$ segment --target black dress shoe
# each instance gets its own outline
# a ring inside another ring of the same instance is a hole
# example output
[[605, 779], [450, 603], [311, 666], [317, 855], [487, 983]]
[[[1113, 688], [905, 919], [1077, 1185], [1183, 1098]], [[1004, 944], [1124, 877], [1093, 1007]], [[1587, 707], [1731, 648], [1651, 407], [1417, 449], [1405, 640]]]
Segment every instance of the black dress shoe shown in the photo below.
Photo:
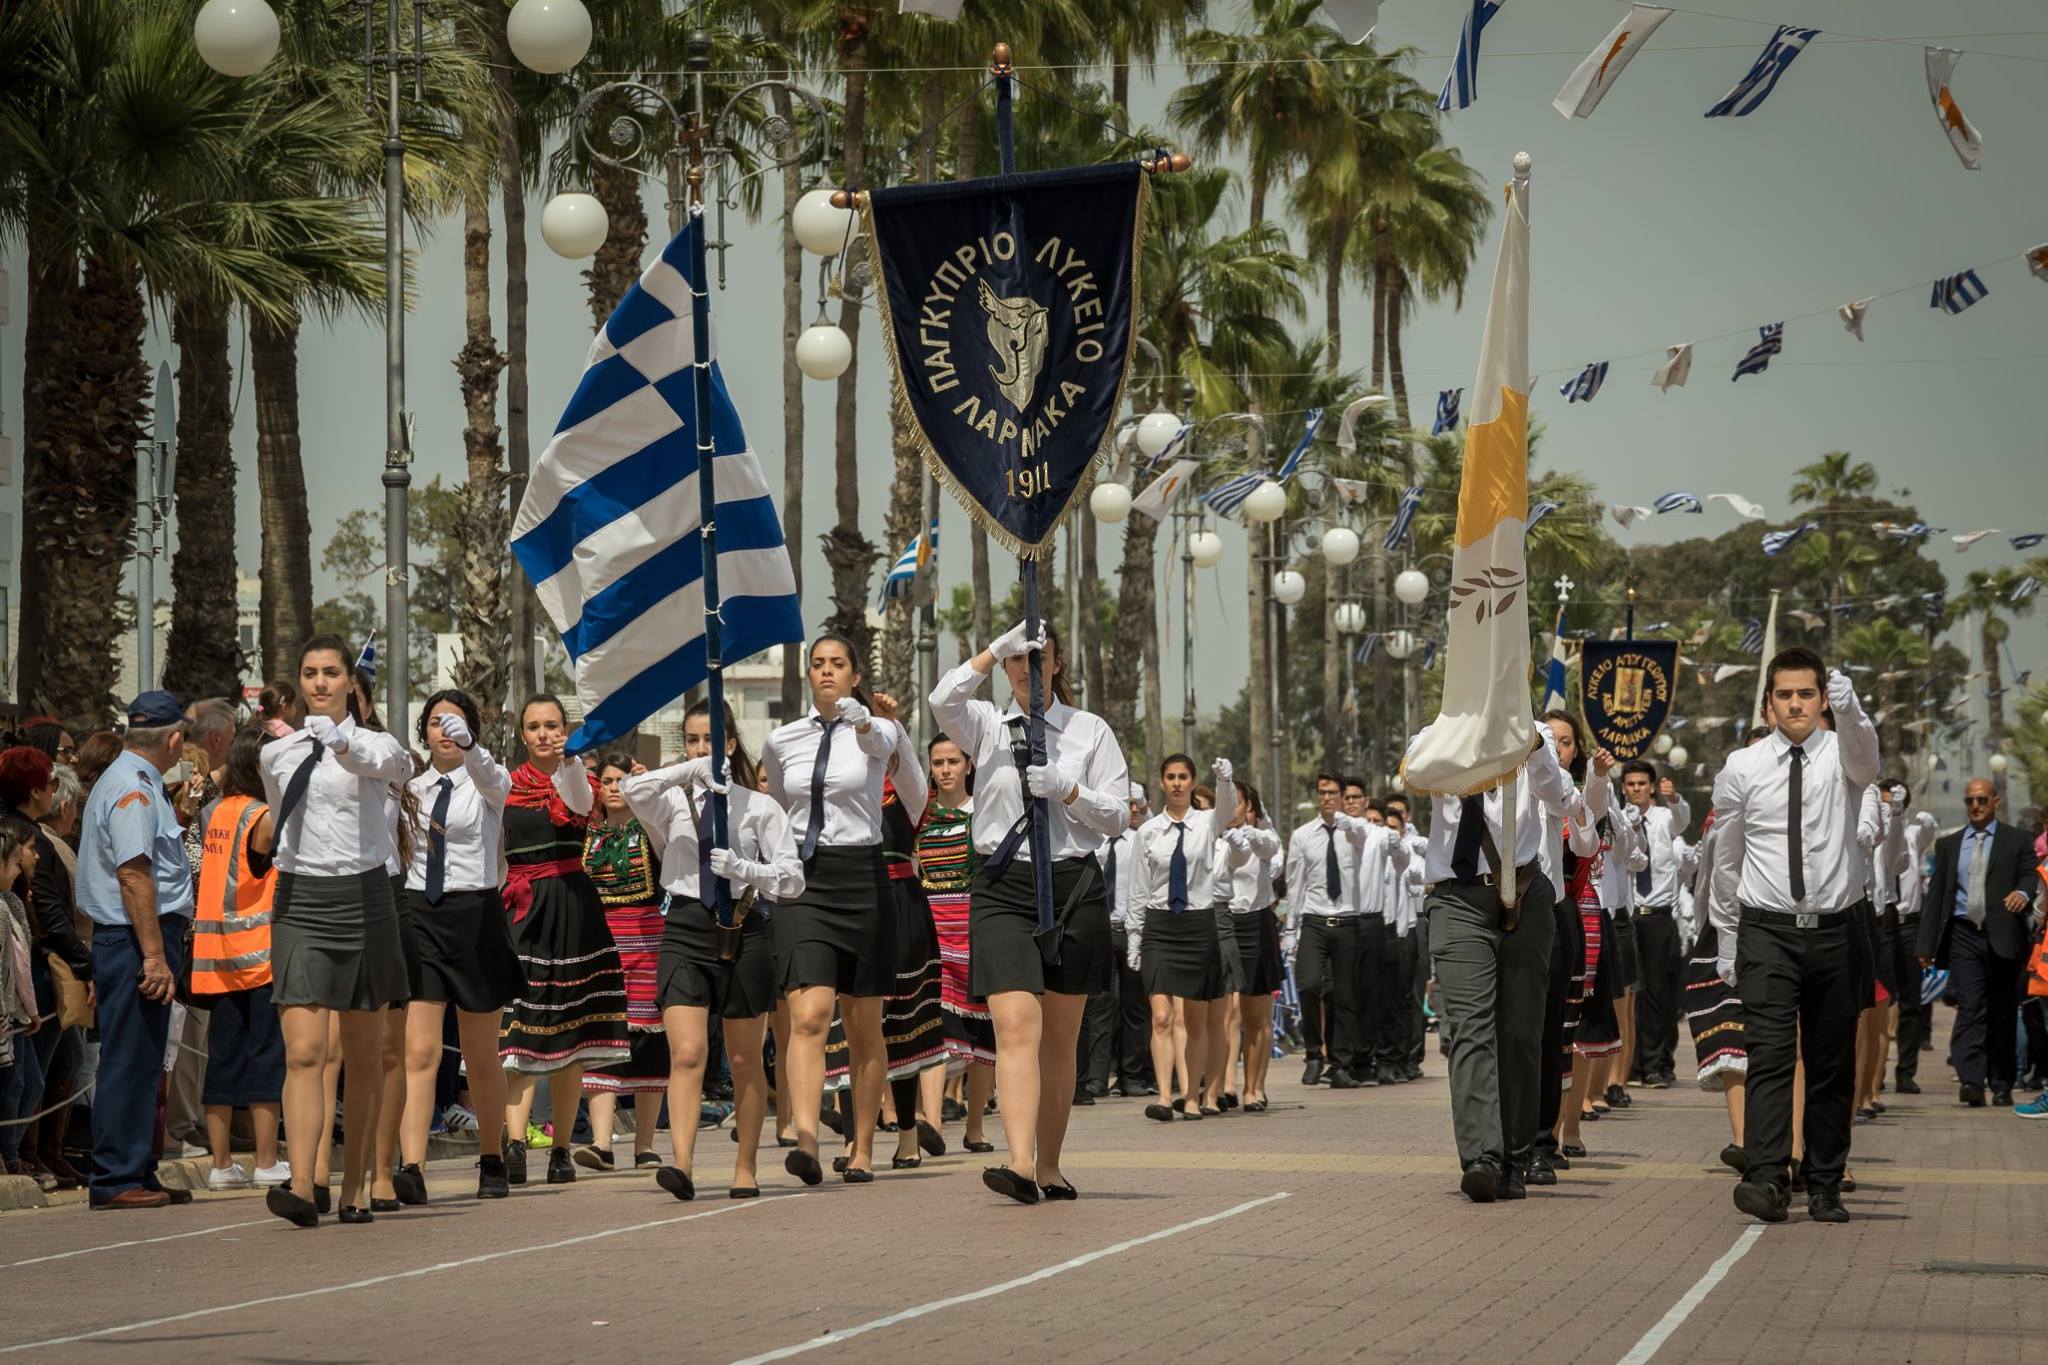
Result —
[[731, 1186], [728, 1191], [729, 1199], [751, 1199], [760, 1197], [760, 1189], [756, 1186]]
[[785, 1168], [787, 1172], [798, 1177], [805, 1186], [818, 1186], [823, 1180], [823, 1171], [816, 1157], [799, 1149], [789, 1151], [785, 1159]]
[[1731, 1143], [1722, 1148], [1719, 1157], [1721, 1163], [1740, 1175], [1746, 1175], [1747, 1168], [1745, 1151], [1741, 1146]]
[[314, 1202], [298, 1196], [286, 1185], [273, 1186], [265, 1193], [266, 1206], [269, 1212], [302, 1228], [312, 1228], [318, 1225], [319, 1213]]
[[1089, 1094], [1093, 1097], [1099, 1098], [1105, 1096], [1108, 1092], [1108, 1086], [1104, 1082], [1090, 1078], [1084, 1083]]
[[1301, 1083], [1304, 1086], [1313, 1086], [1320, 1083], [1323, 1075], [1323, 1063], [1319, 1060], [1311, 1059], [1306, 1063]]
[[1921, 1089], [1913, 1079], [1899, 1076], [1895, 1083], [1894, 1089], [1900, 1094], [1921, 1094]]
[[1499, 1182], [1496, 1170], [1489, 1162], [1479, 1161], [1466, 1166], [1462, 1176], [1460, 1187], [1465, 1196], [1474, 1203], [1488, 1203], [1496, 1201], [1499, 1191]]
[[1092, 1106], [1096, 1104], [1096, 1098], [1084, 1089], [1077, 1089], [1072, 1100], [1072, 1105], [1077, 1107], [1082, 1106]]
[[314, 1192], [314, 1203], [318, 1212], [323, 1215], [329, 1213], [332, 1207], [332, 1191], [330, 1186], [323, 1184], [316, 1184]]
[[1970, 1107], [1983, 1107], [1985, 1103], [1985, 1092], [1983, 1087], [1965, 1083], [1959, 1087], [1959, 1102]]
[[[977, 1154], [991, 1153], [995, 1150], [994, 1144], [985, 1140], [966, 1140], [963, 1144], [965, 1150], [970, 1153]], [[1170, 1121], [1170, 1111], [1167, 1119]]]
[[550, 1151], [545, 1179], [546, 1183], [550, 1185], [573, 1183], [577, 1180], [577, 1173], [569, 1151], [557, 1146]]
[[1386, 1086], [1402, 1083], [1404, 1077], [1399, 1074], [1390, 1066], [1382, 1066], [1376, 1069], [1375, 1078], [1377, 1085]]
[[497, 1156], [486, 1155], [478, 1159], [478, 1184], [477, 1195], [478, 1199], [501, 1199], [509, 1197], [509, 1185], [504, 1158]]
[[[1166, 1104], [1154, 1102], [1147, 1104], [1144, 1108], [1144, 1116], [1152, 1120], [1165, 1123], [1171, 1123], [1174, 1118], [1174, 1110]], [[974, 1144], [969, 1144], [969, 1150], [974, 1150]], [[987, 1150], [993, 1150], [992, 1145]]]
[[1005, 1167], [984, 1168], [983, 1177], [984, 1185], [993, 1192], [1003, 1195], [1023, 1204], [1034, 1205], [1041, 1201], [1041, 1192], [1035, 1181], [1021, 1176]]
[[1521, 1200], [1527, 1198], [1527, 1183], [1522, 1172], [1511, 1164], [1504, 1172], [1498, 1184], [1498, 1197], [1502, 1200]]
[[875, 1179], [875, 1173], [870, 1169], [848, 1167], [840, 1172], [842, 1181], [847, 1184], [862, 1184], [873, 1183]]
[[946, 1155], [947, 1145], [941, 1133], [926, 1120], [920, 1119], [916, 1123], [919, 1149], [927, 1156], [936, 1157]]
[[899, 1155], [893, 1155], [891, 1159], [891, 1166], [892, 1170], [920, 1169], [923, 1158], [922, 1155], [905, 1156]]
[[1785, 1190], [1773, 1182], [1745, 1180], [1735, 1186], [1732, 1199], [1739, 1210], [1766, 1223], [1781, 1223], [1786, 1221], [1789, 1198]]
[[1587, 1149], [1581, 1144], [1567, 1143], [1560, 1146], [1560, 1154], [1570, 1158], [1584, 1158], [1588, 1156]]
[[966, 1117], [966, 1109], [964, 1104], [954, 1099], [948, 1098], [942, 1101], [942, 1122], [954, 1122], [962, 1120]]
[[158, 1191], [165, 1195], [170, 1206], [188, 1205], [192, 1203], [194, 1198], [192, 1191], [186, 1188], [160, 1187]]
[[1157, 1085], [1149, 1082], [1142, 1082], [1133, 1089], [1126, 1092], [1134, 1097], [1145, 1098], [1155, 1096], [1159, 1093]]
[[1791, 1193], [1806, 1193], [1808, 1186], [1807, 1177], [1802, 1169], [1795, 1168], [1791, 1173], [1789, 1181], [1789, 1188]]
[[1561, 1147], [1547, 1157], [1550, 1165], [1557, 1171], [1566, 1171], [1570, 1169], [1570, 1161], [1568, 1156]]
[[1054, 1185], [1043, 1184], [1039, 1186], [1042, 1198], [1047, 1202], [1070, 1202], [1078, 1199], [1078, 1192], [1070, 1183], [1063, 1180], [1060, 1184]]
[[655, 1180], [658, 1185], [678, 1200], [687, 1202], [695, 1199], [695, 1187], [691, 1175], [677, 1167], [664, 1165], [656, 1171]]
[[506, 1143], [504, 1159], [507, 1183], [511, 1185], [525, 1185], [528, 1179], [527, 1164], [527, 1148], [525, 1142], [518, 1140], [513, 1140]]
[[2013, 1103], [2012, 1093], [2009, 1088], [1998, 1088], [1991, 1091], [1990, 1100], [1991, 1107], [2011, 1107]]
[[1349, 1073], [1340, 1068], [1331, 1070], [1328, 1074], [1327, 1085], [1334, 1090], [1344, 1090], [1360, 1088], [1360, 1082], [1352, 1077]]
[[408, 1205], [425, 1205], [429, 1200], [421, 1166], [417, 1163], [409, 1163], [401, 1166], [394, 1174], [393, 1182], [398, 1202]]
[[1814, 1223], [1845, 1224], [1851, 1220], [1836, 1191], [1825, 1189], [1816, 1189], [1809, 1195], [1808, 1204], [1809, 1217]]
[[372, 1213], [394, 1213], [399, 1211], [403, 1205], [397, 1198], [386, 1199], [372, 1196], [369, 1207]]
[[1532, 1160], [1526, 1179], [1526, 1186], [1554, 1186], [1558, 1184], [1556, 1170], [1549, 1160], [1539, 1157]]
[[338, 1221], [343, 1224], [368, 1224], [374, 1222], [375, 1215], [372, 1209], [343, 1205], [338, 1211]]

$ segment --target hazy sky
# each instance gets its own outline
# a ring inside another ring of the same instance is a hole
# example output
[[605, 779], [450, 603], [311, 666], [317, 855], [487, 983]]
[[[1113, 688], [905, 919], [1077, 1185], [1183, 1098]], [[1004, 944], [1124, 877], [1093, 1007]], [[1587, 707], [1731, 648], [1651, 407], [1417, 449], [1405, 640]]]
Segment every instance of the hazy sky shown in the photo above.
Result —
[[[1588, 121], [1566, 122], [1549, 105], [1567, 74], [1627, 9], [1611, 0], [1522, 0], [1503, 9], [1487, 30], [1476, 105], [1445, 116], [1446, 137], [1492, 180], [1505, 180], [1515, 150], [1534, 156], [1531, 355], [1542, 370], [1532, 407], [1547, 427], [1545, 461], [1586, 471], [1608, 502], [1647, 502], [1668, 489], [1742, 492], [1782, 517], [1791, 468], [1838, 447], [1876, 463], [1887, 489], [1908, 487], [1931, 523], [1953, 529], [2048, 530], [2038, 389], [2048, 358], [2048, 285], [2032, 278], [2017, 253], [2048, 239], [2048, 145], [2038, 135], [2048, 24], [2027, 0], [1716, 0], [1760, 23], [1676, 13]], [[306, 336], [301, 347], [305, 455], [317, 538], [348, 509], [381, 504], [382, 348], [377, 328], [352, 319]], [[723, 366], [773, 487], [781, 487], [779, 257], [772, 224], [733, 223], [729, 289], [715, 296]], [[416, 478], [461, 479], [461, 409], [452, 360], [463, 339], [459, 223], [449, 222], [424, 246], [408, 340], [410, 405], [418, 415]], [[538, 201], [531, 216], [531, 375], [535, 459], [576, 382], [591, 332], [579, 264], [558, 259], [538, 240]], [[1426, 309], [1405, 332], [1409, 382], [1419, 421], [1439, 388], [1470, 384], [1496, 243], [1487, 241], [1466, 310]], [[1377, 42], [1420, 49], [1414, 75], [1432, 90], [1443, 80], [1465, 6], [1462, 0], [1386, 0]], [[808, 383], [806, 619], [825, 615], [827, 577], [814, 537], [829, 521], [832, 385]], [[871, 310], [862, 347], [863, 531], [880, 542], [889, 459], [884, 370]], [[1702, 113], [1742, 76], [1780, 21], [1823, 29], [1760, 111], [1746, 118], [1706, 120]], [[1958, 101], [1984, 135], [1984, 170], [1965, 171], [1940, 131], [1924, 85], [1922, 39], [1970, 49], [1953, 82]], [[1758, 326], [1876, 294], [1861, 346], [1829, 315], [1791, 322], [1770, 372], [1732, 385], [1728, 375]], [[1243, 532], [1226, 527], [1226, 557], [1201, 592], [1197, 637], [1225, 638], [1244, 623]], [[234, 449], [245, 471], [237, 503], [242, 564], [257, 562], [253, 397], [245, 373], [239, 383]], [[18, 243], [8, 247], [14, 324], [0, 332], [6, 431], [19, 436], [23, 280]], [[1990, 297], [1956, 318], [1927, 307], [1931, 280], [1978, 266]], [[1706, 517], [1663, 517], [1616, 535], [1637, 544], [1727, 529], [1733, 515], [1716, 503]], [[1699, 341], [1690, 385], [1661, 395], [1647, 383], [1665, 344]], [[1202, 710], [1236, 696], [1239, 650], [1204, 651]], [[966, 579], [967, 519], [949, 500], [942, 528], [942, 582]], [[1586, 361], [1615, 364], [1595, 404], [1566, 406], [1556, 386]], [[1957, 583], [1968, 569], [2021, 559], [1999, 536], [1962, 555], [1939, 542], [1939, 559]], [[1365, 295], [1354, 287], [1346, 305], [1347, 363], [1363, 368], [1370, 342]], [[1168, 65], [1136, 85], [1139, 117], [1156, 120], [1181, 72]], [[2017, 630], [2013, 648], [2024, 668], [2048, 661], [2048, 626], [2036, 619]], [[1169, 715], [1179, 714], [1178, 641], [1164, 651]], [[170, 353], [167, 324], [152, 330], [150, 364]], [[1117, 531], [1103, 537], [1104, 565], [1117, 563]], [[1903, 42], [1833, 37], [1835, 26]], [[998, 593], [1011, 581], [999, 556]]]

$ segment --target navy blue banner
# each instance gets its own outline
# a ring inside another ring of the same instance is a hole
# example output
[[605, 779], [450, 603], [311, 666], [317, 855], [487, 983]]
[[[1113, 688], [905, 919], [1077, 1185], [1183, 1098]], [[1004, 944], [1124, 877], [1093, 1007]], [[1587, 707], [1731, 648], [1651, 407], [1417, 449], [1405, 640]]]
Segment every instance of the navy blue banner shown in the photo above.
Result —
[[1586, 641], [1581, 658], [1582, 710], [1594, 744], [1605, 748], [1620, 760], [1643, 757], [1668, 718], [1677, 678], [1679, 644], [1675, 641]]
[[1139, 243], [1149, 186], [1135, 162], [872, 191], [866, 198], [865, 218], [891, 366], [898, 421], [909, 422], [928, 466], [990, 534], [1021, 556], [1043, 556], [1060, 524], [1093, 484], [1097, 457], [1110, 455], [1133, 343]]

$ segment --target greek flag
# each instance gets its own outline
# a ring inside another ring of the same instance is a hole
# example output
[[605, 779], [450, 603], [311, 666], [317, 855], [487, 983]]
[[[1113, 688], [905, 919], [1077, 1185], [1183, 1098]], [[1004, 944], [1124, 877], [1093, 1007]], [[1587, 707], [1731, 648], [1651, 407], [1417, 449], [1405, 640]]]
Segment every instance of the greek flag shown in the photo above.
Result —
[[1703, 514], [1703, 503], [1696, 495], [1681, 491], [1672, 491], [1659, 496], [1653, 504], [1655, 511], [1660, 514], [1675, 512], [1684, 512], [1696, 514]]
[[1284, 484], [1293, 476], [1305, 454], [1316, 437], [1325, 411], [1319, 407], [1307, 410], [1304, 432], [1282, 466], [1275, 478]]
[[1887, 524], [1884, 528], [1884, 532], [1888, 537], [1903, 541], [1925, 541], [1933, 532], [1934, 528], [1923, 521], [1917, 521], [1908, 526], [1899, 526], [1895, 524]]
[[2010, 595], [2009, 601], [2016, 604], [2024, 601], [2035, 595], [2039, 590], [2041, 585], [2039, 579], [2030, 575], [2021, 579]]
[[1746, 374], [1760, 374], [1766, 370], [1771, 358], [1781, 353], [1783, 340], [1784, 322], [1759, 327], [1760, 341], [1750, 349], [1738, 364], [1731, 379], [1738, 380]]
[[536, 466], [513, 527], [512, 553], [528, 576], [574, 663], [583, 719], [567, 747], [574, 754], [614, 741], [707, 677], [699, 476], [699, 417], [708, 418], [714, 463], [722, 657], [727, 663], [804, 636], [798, 600], [776, 509], [715, 359], [710, 364], [711, 410], [702, 416], [694, 410], [691, 260], [703, 225], [695, 220], [673, 239], [622, 299], [593, 343], [579, 384]]
[[1477, 97], [1476, 82], [1482, 32], [1507, 0], [1474, 0], [1462, 28], [1452, 67], [1441, 90], [1437, 104], [1438, 110], [1461, 109], [1468, 107]]
[[1382, 639], [1382, 634], [1378, 632], [1365, 634], [1354, 653], [1354, 662], [1361, 664], [1370, 663]]
[[1932, 287], [1930, 306], [1954, 315], [1964, 311], [1986, 296], [1988, 291], [1973, 268], [1936, 281]]
[[1200, 495], [1200, 499], [1222, 516], [1230, 516], [1237, 512], [1253, 490], [1269, 477], [1265, 472], [1253, 472], [1238, 476]]
[[1746, 621], [1745, 631], [1739, 646], [1741, 651], [1755, 655], [1760, 655], [1763, 648], [1765, 635], [1763, 623], [1760, 618], [1750, 618]]
[[1819, 30], [1780, 25], [1774, 36], [1739, 83], [1725, 96], [1708, 110], [1705, 117], [1746, 116], [1756, 110], [1769, 97], [1783, 73], [1804, 49], [1805, 45], [1818, 35]]
[[1411, 525], [1422, 495], [1422, 486], [1412, 486], [1404, 490], [1392, 523], [1383, 541], [1383, 548], [1390, 552], [1398, 548], [1410, 535]]
[[1564, 628], [1565, 603], [1560, 602], [1554, 626], [1552, 651], [1547, 666], [1545, 696], [1542, 708], [1544, 712], [1563, 708], [1566, 704], [1567, 662]]
[[1938, 618], [1944, 613], [1946, 604], [1945, 599], [1945, 590], [1936, 590], [1922, 595], [1921, 599], [1926, 610], [1927, 615]]
[[1588, 363], [1577, 376], [1560, 386], [1560, 391], [1567, 399], [1568, 403], [1591, 402], [1604, 382], [1609, 369], [1609, 362]]
[[1439, 648], [1439, 641], [1433, 638], [1428, 640], [1424, 644], [1421, 660], [1421, 669], [1427, 671], [1433, 668], [1437, 659]]
[[915, 592], [918, 581], [938, 549], [939, 524], [937, 518], [932, 518], [926, 531], [914, 537], [899, 556], [884, 580], [882, 595], [884, 601], [910, 596]]
[[1456, 427], [1459, 422], [1462, 387], [1440, 391], [1436, 407], [1436, 416], [1431, 431], [1431, 435], [1439, 435]]
[[1525, 528], [1525, 539], [1543, 519], [1562, 508], [1560, 503], [1554, 501], [1544, 500], [1532, 507]]
[[1764, 553], [1768, 556], [1776, 556], [1807, 536], [1819, 530], [1821, 525], [1817, 522], [1807, 522], [1796, 527], [1765, 534], [1761, 542]]
[[378, 655], [376, 645], [376, 636], [374, 632], [364, 645], [353, 668], [366, 675], [373, 686], [378, 672]]
[[1844, 602], [1834, 606], [1832, 610], [1839, 619], [1845, 622], [1853, 617], [1855, 609], [1855, 604], [1851, 602]]
[[1929, 967], [1922, 970], [1921, 995], [1922, 1001], [1930, 1005], [1937, 1002], [1947, 993], [1950, 975], [1947, 969]]
[[2048, 539], [2048, 533], [2025, 533], [2009, 538], [2013, 549], [2023, 551], [2033, 548]]
[[1195, 423], [1183, 422], [1157, 456], [1149, 457], [1140, 473], [1141, 478], [1162, 462], [1177, 455], [1193, 431]]

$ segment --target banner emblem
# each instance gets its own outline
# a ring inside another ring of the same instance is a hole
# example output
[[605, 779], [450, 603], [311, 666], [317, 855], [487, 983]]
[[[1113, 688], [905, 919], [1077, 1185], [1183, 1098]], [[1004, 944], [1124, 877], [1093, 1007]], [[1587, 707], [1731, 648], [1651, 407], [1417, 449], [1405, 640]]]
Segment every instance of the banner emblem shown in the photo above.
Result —
[[1668, 718], [1678, 666], [1679, 644], [1675, 641], [1589, 641], [1584, 642], [1581, 666], [1583, 714], [1594, 740], [1620, 760], [1642, 757]]

